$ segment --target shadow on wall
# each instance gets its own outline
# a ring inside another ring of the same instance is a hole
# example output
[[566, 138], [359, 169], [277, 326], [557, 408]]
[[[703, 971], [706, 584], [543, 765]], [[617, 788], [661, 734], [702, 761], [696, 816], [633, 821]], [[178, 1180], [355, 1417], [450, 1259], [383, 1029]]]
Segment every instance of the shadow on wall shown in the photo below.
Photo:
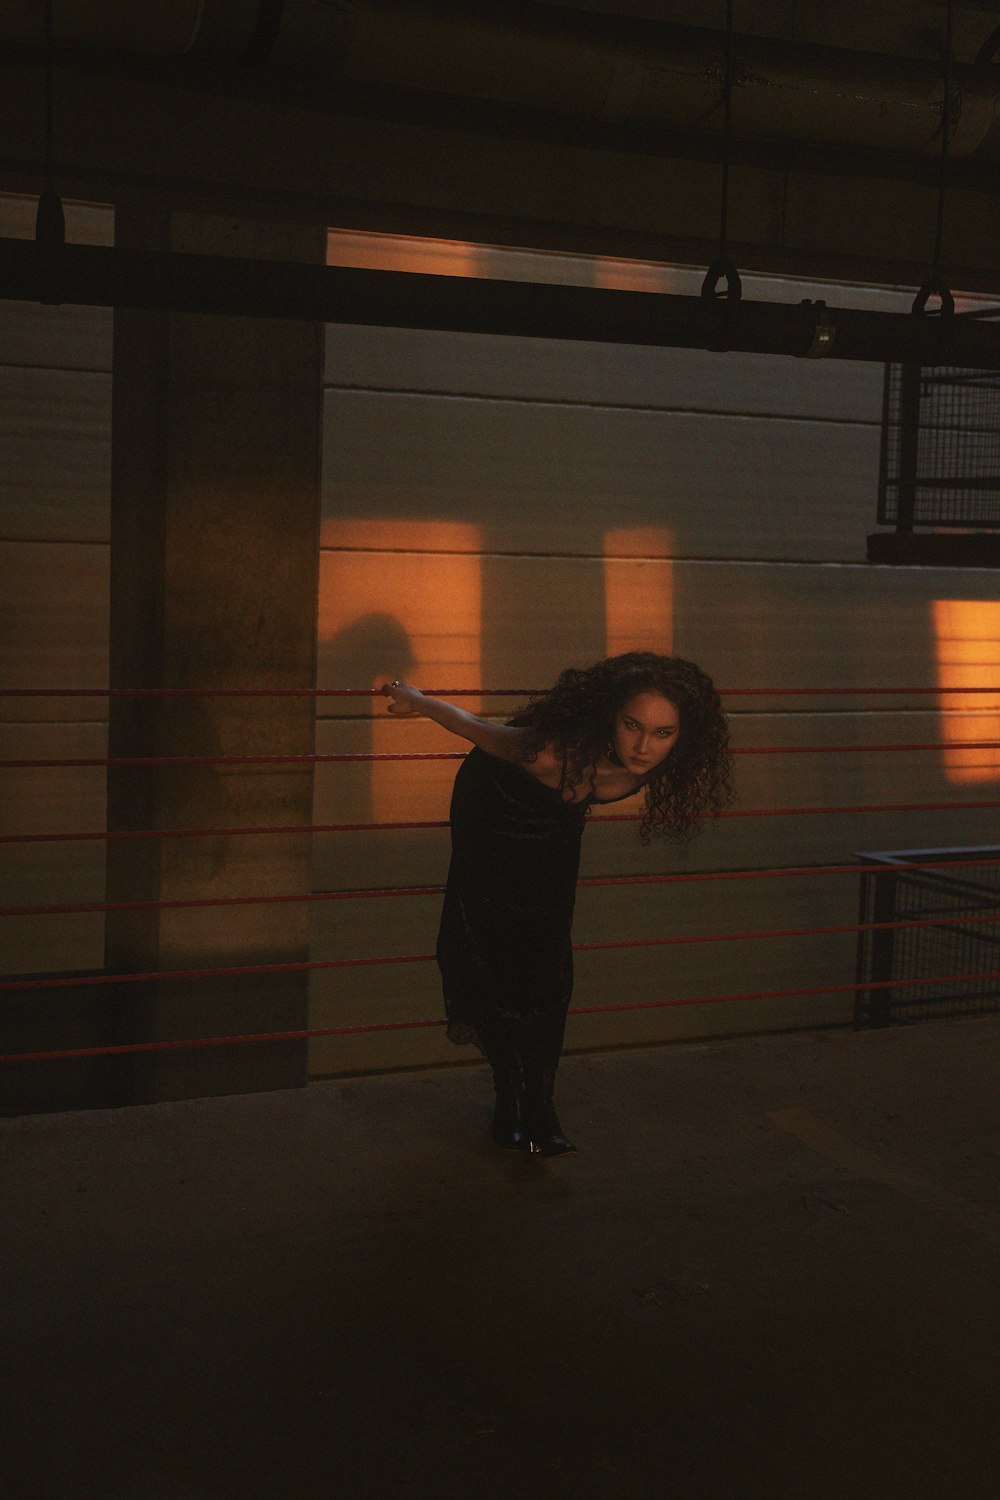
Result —
[[[350, 621], [329, 640], [320, 640], [319, 685], [334, 687], [358, 687], [379, 686], [382, 682], [411, 677], [417, 664], [409, 634], [397, 618], [386, 612], [374, 611]], [[384, 706], [380, 700], [348, 699], [319, 701], [318, 712], [325, 719], [350, 719], [350, 735], [342, 747], [347, 753], [366, 754], [380, 750], [383, 725], [377, 718]], [[336, 777], [336, 806], [350, 811], [343, 820], [365, 822], [379, 819], [375, 772], [368, 762], [334, 764], [326, 773]]]
[[[673, 589], [670, 532], [664, 528], [616, 528], [594, 536], [588, 553], [552, 557], [509, 552], [468, 523], [371, 519], [326, 522], [319, 606], [319, 686], [368, 688], [398, 676], [430, 690], [476, 689], [485, 678], [489, 687], [544, 688], [567, 665], [585, 665], [604, 654], [633, 649], [671, 650], [673, 630]], [[339, 764], [324, 775], [332, 821], [388, 821], [441, 818], [455, 766], [424, 762], [388, 762], [370, 767]], [[429, 723], [387, 718], [382, 700], [321, 700], [325, 743], [349, 753], [455, 750], [457, 746]], [[475, 693], [462, 702], [474, 714], [485, 707]], [[509, 712], [494, 700], [486, 704], [486, 712]]]
[[[413, 673], [416, 663], [409, 634], [398, 619], [387, 612], [371, 612], [350, 621], [329, 640], [319, 643], [322, 662], [320, 674], [322, 681], [332, 686], [366, 687], [384, 680], [405, 679]], [[337, 708], [331, 708], [327, 713], [337, 713]]]
[[[462, 523], [372, 518], [324, 522], [318, 619], [320, 687], [376, 687], [395, 676], [432, 690], [477, 689], [480, 683], [482, 614], [481, 537], [477, 527]], [[335, 821], [360, 821], [353, 809], [364, 804], [376, 822], [441, 818], [455, 766], [446, 762], [393, 761], [366, 767], [365, 798], [353, 801], [362, 786], [358, 778], [325, 779], [332, 794], [329, 805], [345, 810]], [[389, 718], [384, 700], [332, 700], [323, 705], [328, 731], [322, 738], [333, 747], [356, 753], [454, 751], [457, 747], [445, 733], [425, 719]], [[481, 711], [478, 695], [462, 700], [471, 712]], [[336, 765], [338, 778], [349, 768]]]

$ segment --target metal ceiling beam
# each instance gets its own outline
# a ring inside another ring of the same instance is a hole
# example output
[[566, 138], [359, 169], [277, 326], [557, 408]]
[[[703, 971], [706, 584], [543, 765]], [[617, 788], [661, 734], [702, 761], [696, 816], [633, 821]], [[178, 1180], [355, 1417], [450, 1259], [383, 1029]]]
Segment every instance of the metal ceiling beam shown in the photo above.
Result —
[[1000, 330], [984, 319], [890, 313], [826, 306], [823, 302], [774, 303], [349, 268], [82, 245], [50, 246], [0, 239], [0, 299], [146, 309], [167, 312], [260, 317], [620, 344], [712, 349], [794, 356], [1000, 369]]

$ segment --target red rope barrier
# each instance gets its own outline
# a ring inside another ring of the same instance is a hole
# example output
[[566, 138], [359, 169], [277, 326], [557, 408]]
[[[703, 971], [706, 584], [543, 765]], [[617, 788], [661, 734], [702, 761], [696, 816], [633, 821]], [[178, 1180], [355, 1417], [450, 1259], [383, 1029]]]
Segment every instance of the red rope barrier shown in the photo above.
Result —
[[841, 687], [813, 688], [807, 687], [718, 689], [720, 695], [725, 697], [744, 696], [911, 696], [968, 694], [999, 694], [1000, 689], [993, 687], [971, 687], [943, 686], [931, 687], [925, 686], [916, 688], [898, 687]]
[[[310, 764], [465, 760], [467, 752], [380, 752], [372, 753], [259, 754], [253, 755], [181, 755], [173, 756], [0, 759], [0, 769], [154, 767], [212, 765], [265, 765], [269, 764], [303, 766]], [[1000, 745], [998, 740], [970, 740], [927, 742], [733, 747], [731, 753], [735, 756], [958, 750], [998, 749]]]
[[[175, 698], [192, 697], [249, 698], [264, 697], [371, 698], [384, 696], [381, 688], [102, 688], [0, 688], [0, 698]], [[911, 687], [791, 687], [719, 688], [720, 696], [909, 696], [971, 694], [1000, 695], [1000, 687], [942, 686]], [[448, 698], [493, 696], [510, 697], [536, 697], [545, 695], [547, 688], [475, 688], [425, 688], [420, 690], [428, 695]]]
[[[219, 837], [265, 834], [281, 835], [448, 828], [448, 820], [401, 821], [334, 824], [270, 825], [212, 828], [121, 830], [0, 835], [0, 845], [42, 842], [104, 841], [139, 838]], [[718, 814], [719, 819], [767, 817], [854, 814], [943, 810], [979, 810], [1000, 808], [1000, 800], [968, 800], [955, 802], [850, 805], [836, 804], [813, 807], [726, 809]], [[590, 817], [593, 824], [641, 821], [641, 814], [615, 814]]]
[[[805, 807], [726, 809], [717, 814], [720, 819], [734, 819], [760, 817], [805, 816], [833, 814], [863, 814], [881, 812], [905, 812], [941, 810], [985, 809], [1000, 807], [1000, 801], [964, 801], [960, 802], [936, 802], [893, 804], [867, 804], [851, 805], [835, 804]], [[591, 817], [591, 823], [605, 823], [641, 820], [641, 814], [609, 814]]]
[[393, 888], [364, 888], [327, 892], [313, 892], [279, 895], [213, 897], [141, 901], [69, 903], [50, 905], [0, 907], [0, 917], [10, 917], [93, 914], [106, 912], [187, 909], [192, 908], [301, 903], [366, 899], [407, 895], [440, 895], [445, 891], [443, 886]]
[[[115, 902], [81, 902], [44, 905], [0, 906], [0, 917], [15, 917], [94, 914], [112, 912], [299, 903], [441, 895], [445, 889], [443, 885], [378, 888], [354, 888], [342, 890], [275, 895], [213, 897]], [[595, 877], [586, 877], [578, 881], [578, 887], [591, 887], [719, 881], [833, 874], [879, 873], [880, 868], [869, 863], [765, 868], [759, 869]], [[920, 871], [995, 866], [1000, 860], [996, 856], [982, 859], [892, 862], [891, 871]]]
[[662, 1001], [632, 1002], [602, 1006], [572, 1008], [569, 1013], [577, 1015], [611, 1013], [622, 1011], [664, 1008], [696, 1004], [729, 1003], [750, 1000], [754, 1001], [774, 999], [799, 998], [823, 994], [854, 993], [865, 991], [983, 980], [1000, 979], [1000, 969], [922, 978], [859, 982], [830, 986], [797, 987], [774, 991], [745, 992]]
[[65, 988], [84, 988], [133, 983], [141, 984], [170, 980], [182, 980], [284, 973], [298, 973], [340, 968], [379, 966], [434, 961], [434, 953], [385, 957], [321, 960], [197, 968], [102, 975], [84, 975], [72, 979], [47, 977], [42, 979], [6, 980], [0, 983], [0, 992]]
[[201, 1047], [281, 1040], [302, 1040], [321, 1036], [357, 1034], [375, 1030], [385, 1031], [422, 1029], [446, 1025], [443, 1019], [407, 1022], [383, 1023], [376, 1027], [366, 1026], [305, 1029], [281, 1032], [262, 1033], [133, 1044], [124, 1044], [92, 1048], [82, 1048], [45, 1052], [0, 1054], [0, 1063], [45, 1061], [173, 1050], [188, 1050]]
[[[335, 969], [434, 962], [436, 954], [419, 954], [289, 962], [86, 976], [10, 979], [0, 982], [0, 992], [91, 987], [172, 980], [254, 975], [274, 973], [296, 973]], [[953, 915], [863, 923], [805, 926], [796, 928], [742, 931], [710, 934], [689, 934], [643, 939], [624, 939], [574, 944], [573, 952], [632, 949], [820, 935], [829, 935], [929, 927], [954, 927], [997, 921], [996, 912], [966, 917]]]
[[993, 911], [982, 915], [968, 916], [942, 916], [875, 922], [806, 926], [794, 928], [748, 931], [703, 935], [683, 935], [661, 938], [621, 940], [573, 944], [574, 953], [607, 949], [652, 947], [736, 941], [755, 941], [763, 939], [866, 932], [918, 928], [930, 926], [945, 927], [972, 925], [997, 921], [997, 913]]
[[0, 768], [137, 767], [221, 765], [287, 764], [301, 766], [320, 763], [343, 763], [352, 762], [465, 760], [467, 752], [401, 752], [397, 753], [323, 753], [296, 755], [292, 754], [158, 756], [138, 757], [109, 757], [30, 759], [0, 759]]
[[[286, 765], [388, 761], [461, 760], [462, 752], [418, 752], [414, 753], [223, 756], [171, 756], [0, 760], [0, 768], [27, 768], [269, 764]], [[0, 983], [0, 990], [58, 988], [434, 961], [433, 953], [82, 977], [76, 980], [13, 980]], [[312, 825], [271, 825], [215, 829], [124, 830], [57, 834], [17, 834], [0, 836], [0, 843], [51, 842], [147, 837], [162, 838], [446, 828], [446, 821], [400, 821], [396, 822]], [[982, 923], [996, 919], [990, 914], [970, 917], [934, 918], [576, 944], [581, 951], [833, 934], [915, 927]], [[76, 1057], [441, 1026], [440, 1019], [247, 1035], [0, 1056], [2, 1062]], [[0, 915], [26, 915], [295, 901], [359, 899], [408, 894], [439, 894], [442, 887], [411, 887], [280, 896], [203, 898], [181, 901], [70, 904], [50, 907], [0, 908]], [[115, 697], [164, 698], [187, 697], [248, 697], [376, 698], [381, 689], [177, 689], [0, 689], [0, 697]], [[799, 997], [1000, 977], [1000, 972], [920, 978], [596, 1006], [573, 1010], [571, 1014], [595, 1014], [683, 1005]], [[875, 866], [864, 864], [649, 876], [595, 877], [579, 882], [591, 886], [788, 876], [802, 874], [878, 873]], [[979, 750], [1000, 748], [998, 740], [949, 742], [737, 747], [737, 755], [856, 753], [954, 749]], [[758, 817], [997, 808], [996, 800], [822, 807], [730, 809], [722, 817]], [[1000, 694], [1000, 687], [923, 688], [756, 688], [723, 690], [725, 696], [855, 696]], [[544, 689], [425, 689], [430, 695], [448, 697], [532, 697]], [[594, 822], [638, 822], [639, 814], [613, 814], [595, 817]], [[899, 863], [892, 870], [941, 868], [941, 861]], [[996, 864], [995, 860], [948, 861], [948, 868]]]
[[277, 834], [277, 835], [358, 832], [411, 829], [443, 829], [449, 826], [447, 820], [367, 823], [283, 825], [253, 825], [242, 827], [86, 831], [82, 832], [0, 835], [0, 844], [46, 842], [102, 841], [125, 839], [211, 837]]
[[[35, 688], [0, 688], [0, 698], [33, 698], [46, 697], [69, 698], [137, 698], [166, 699], [192, 697], [247, 698], [288, 697], [329, 698], [369, 698], [385, 696], [380, 688], [245, 688]], [[547, 689], [513, 688], [478, 688], [420, 689], [429, 696], [457, 697], [502, 696], [530, 697], [542, 695]], [[863, 692], [878, 691], [866, 688]], [[920, 690], [930, 692], [936, 689]]]
[[[314, 1028], [285, 1031], [47, 1051], [0, 1054], [0, 1063], [31, 1062], [152, 1052], [281, 1040], [306, 1040], [314, 1037], [364, 1034], [397, 1030], [424, 1029], [446, 1025], [444, 1019], [436, 1019], [340, 1027]], [[828, 986], [798, 987], [781, 990], [745, 992], [645, 1002], [627, 1002], [612, 1005], [570, 1008], [569, 1015], [600, 1014], [695, 1005], [781, 999], [961, 982], [1000, 979], [1000, 970], [911, 979], [860, 982]]]
[[815, 754], [838, 753], [946, 750], [1000, 748], [1000, 740], [971, 740], [970, 741], [900, 742], [863, 744], [797, 745], [732, 747], [731, 753], [735, 756], [750, 755]]
[[782, 867], [727, 871], [687, 872], [675, 874], [587, 877], [577, 882], [581, 886], [599, 886], [623, 884], [676, 883], [741, 879], [782, 878], [806, 875], [828, 875], [850, 873], [887, 873], [899, 871], [922, 871], [989, 866], [995, 866], [998, 862], [997, 855], [989, 858], [950, 861], [937, 860], [893, 862], [891, 866], [882, 867], [868, 863]]

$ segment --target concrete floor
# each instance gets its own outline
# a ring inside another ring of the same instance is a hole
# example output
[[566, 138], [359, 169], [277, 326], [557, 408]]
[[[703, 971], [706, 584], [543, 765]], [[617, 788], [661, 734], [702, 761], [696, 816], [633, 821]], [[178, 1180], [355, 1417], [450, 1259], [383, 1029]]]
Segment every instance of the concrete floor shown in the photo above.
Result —
[[567, 1058], [560, 1079], [560, 1110], [581, 1154], [545, 1163], [500, 1153], [487, 1142], [486, 1075], [477, 1067], [333, 1082], [294, 1092], [0, 1121], [6, 1437], [2, 1491], [7, 1500], [374, 1500], [395, 1496], [509, 1500], [989, 1500], [1000, 1491], [1000, 1255], [998, 1072], [1000, 1016], [865, 1033], [831, 1032]]

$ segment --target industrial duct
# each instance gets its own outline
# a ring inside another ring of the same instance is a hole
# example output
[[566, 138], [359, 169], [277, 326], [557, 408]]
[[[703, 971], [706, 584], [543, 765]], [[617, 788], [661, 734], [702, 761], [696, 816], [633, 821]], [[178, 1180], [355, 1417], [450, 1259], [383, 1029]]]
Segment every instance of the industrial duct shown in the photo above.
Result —
[[[252, 64], [273, 73], [305, 76], [328, 83], [331, 106], [345, 86], [471, 102], [598, 123], [711, 132], [721, 131], [725, 39], [717, 32], [512, 0], [480, 0], [475, 4], [427, 0], [142, 0], [54, 0], [54, 38], [57, 47], [181, 59]], [[946, 90], [941, 63], [739, 35], [733, 37], [733, 132], [739, 136], [921, 154], [939, 151]], [[951, 77], [951, 158], [1000, 159], [1000, 67], [955, 63]], [[45, 0], [20, 0], [0, 14], [0, 41], [41, 42]]]

